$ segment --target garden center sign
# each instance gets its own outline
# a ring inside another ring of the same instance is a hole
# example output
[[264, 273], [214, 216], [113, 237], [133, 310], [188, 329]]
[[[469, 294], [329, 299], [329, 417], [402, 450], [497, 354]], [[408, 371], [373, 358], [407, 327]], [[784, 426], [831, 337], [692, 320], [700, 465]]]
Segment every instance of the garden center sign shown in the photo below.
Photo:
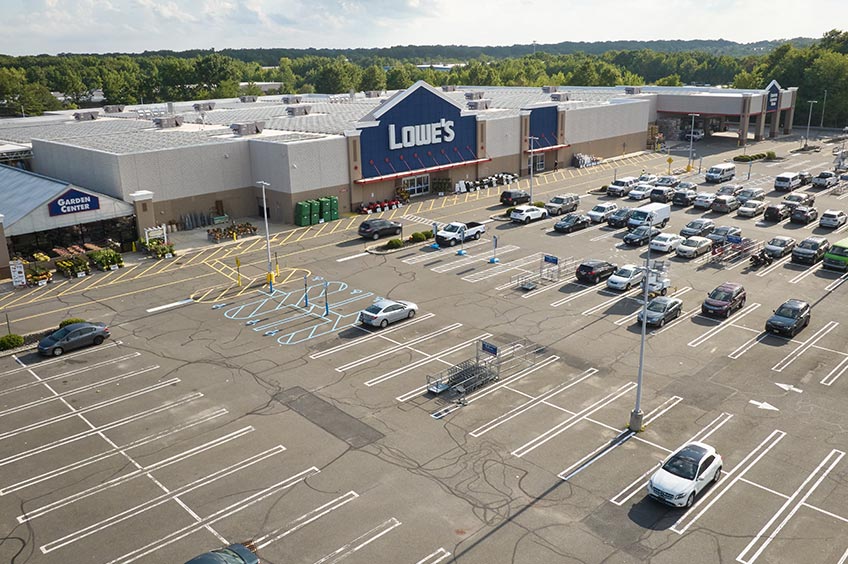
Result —
[[59, 197], [48, 204], [49, 212], [49, 216], [58, 216], [87, 211], [97, 210], [101, 208], [98, 197], [83, 193], [74, 189], [70, 189]]

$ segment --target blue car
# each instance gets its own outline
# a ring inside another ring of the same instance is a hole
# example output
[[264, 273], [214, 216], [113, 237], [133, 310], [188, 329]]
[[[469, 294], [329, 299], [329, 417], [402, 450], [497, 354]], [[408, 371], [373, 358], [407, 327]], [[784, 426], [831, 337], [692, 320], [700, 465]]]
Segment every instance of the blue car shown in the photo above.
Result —
[[223, 548], [204, 553], [189, 560], [186, 564], [259, 564], [259, 559], [252, 549], [252, 543], [247, 542], [245, 543], [236, 543]]

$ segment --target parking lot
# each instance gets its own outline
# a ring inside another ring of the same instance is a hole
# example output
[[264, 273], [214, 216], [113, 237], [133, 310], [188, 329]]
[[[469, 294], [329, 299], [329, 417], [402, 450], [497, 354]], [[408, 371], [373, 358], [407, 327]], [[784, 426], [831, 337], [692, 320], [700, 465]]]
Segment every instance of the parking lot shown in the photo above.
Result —
[[[845, 404], [848, 388], [847, 275], [782, 259], [754, 269], [747, 260], [683, 259], [650, 252], [668, 265], [669, 295], [683, 300], [682, 315], [661, 327], [648, 327], [642, 400], [645, 428], [637, 434], [627, 428], [636, 395], [641, 326], [636, 320], [642, 297], [638, 286], [623, 292], [581, 282], [573, 276], [577, 265], [588, 257], [641, 266], [648, 248], [623, 245], [625, 230], [596, 225], [568, 235], [553, 232], [553, 218], [521, 226], [498, 220], [497, 189], [444, 206], [421, 206], [396, 214], [410, 233], [440, 221], [488, 221], [485, 236], [462, 247], [438, 249], [419, 243], [389, 254], [367, 254], [342, 231], [329, 243], [286, 259], [295, 276], [278, 285], [209, 293], [209, 299], [162, 310], [149, 307], [179, 298], [174, 288], [145, 303], [140, 291], [119, 308], [92, 301], [76, 306], [109, 322], [113, 337], [103, 345], [44, 360], [33, 353], [0, 359], [0, 510], [6, 538], [0, 545], [0, 560], [35, 562], [180, 562], [222, 544], [254, 538], [263, 562], [567, 562], [848, 562], [848, 470]], [[647, 482], [665, 456], [694, 439], [714, 446], [724, 459], [721, 477], [686, 510], [669, 508], [646, 496]], [[593, 191], [616, 175], [666, 171], [665, 155], [648, 155], [595, 170], [565, 169], [537, 178], [535, 200], [577, 191], [583, 211], [611, 198]], [[845, 238], [845, 232], [706, 212], [674, 207], [666, 232], [675, 232], [698, 216], [742, 228], [743, 236], [762, 242], [774, 236]], [[427, 391], [431, 378], [464, 361], [493, 353], [499, 355], [497, 379], [459, 396]], [[825, 150], [770, 163], [738, 166], [737, 183], [764, 188], [771, 201], [774, 174], [786, 170], [824, 171], [831, 159]], [[787, 298], [803, 299], [813, 305], [811, 324], [791, 339], [764, 331], [766, 319]], [[413, 300], [419, 314], [381, 329], [358, 325], [357, 313], [378, 297]], [[748, 296], [743, 307], [726, 319], [701, 314], [705, 294], [726, 281], [744, 284]], [[817, 194], [816, 208], [848, 209], [845, 192], [804, 189]], [[720, 162], [738, 151], [705, 155], [705, 162]], [[773, 144], [785, 156], [794, 143]], [[693, 173], [688, 179], [702, 185], [704, 176]]]

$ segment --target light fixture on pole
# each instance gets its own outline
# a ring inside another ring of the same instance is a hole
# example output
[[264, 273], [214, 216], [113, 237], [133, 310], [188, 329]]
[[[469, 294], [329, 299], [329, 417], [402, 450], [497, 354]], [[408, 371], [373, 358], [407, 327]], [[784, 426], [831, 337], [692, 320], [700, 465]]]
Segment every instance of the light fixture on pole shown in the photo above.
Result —
[[820, 127], [822, 127], [823, 129], [824, 123], [825, 109], [826, 105], [827, 95], [827, 91], [825, 88], [824, 93], [824, 94], [822, 110], [820, 123]]
[[697, 113], [691, 113], [687, 115], [691, 116], [691, 125], [689, 134], [690, 140], [689, 155], [689, 159], [687, 167], [687, 170], [691, 170], [693, 158], [693, 144], [695, 133], [694, 134], [695, 124], [695, 117], [699, 117], [701, 115]]
[[809, 101], [810, 106], [809, 110], [807, 127], [806, 132], [804, 148], [806, 149], [808, 145], [809, 138], [810, 132], [810, 128], [812, 111], [813, 105], [818, 102], [814, 100]]
[[272, 294], [273, 292], [274, 274], [271, 256], [270, 237], [268, 223], [268, 214], [266, 196], [266, 187], [271, 185], [267, 182], [263, 181], [256, 181], [262, 188], [263, 213], [265, 228], [266, 245], [268, 266], [267, 275], [267, 280], [269, 284], [269, 289]]
[[534, 142], [538, 140], [538, 137], [532, 136], [527, 136], [530, 144], [529, 158], [530, 164], [529, 166], [530, 170], [530, 183], [529, 187], [530, 197], [530, 203], [532, 206], [533, 200], [533, 191], [534, 169], [535, 164], [534, 153]]

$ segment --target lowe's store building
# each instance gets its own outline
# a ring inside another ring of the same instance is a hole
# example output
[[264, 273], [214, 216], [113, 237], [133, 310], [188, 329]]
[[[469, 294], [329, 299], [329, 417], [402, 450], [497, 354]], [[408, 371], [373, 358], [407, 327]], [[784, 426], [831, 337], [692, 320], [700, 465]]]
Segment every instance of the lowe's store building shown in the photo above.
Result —
[[[66, 112], [0, 122], [0, 217], [0, 235], [8, 244], [0, 246], [0, 275], [8, 274], [9, 250], [21, 254], [49, 233], [56, 240], [97, 243], [95, 236], [126, 229], [126, 222], [134, 223], [135, 233], [120, 236], [134, 238], [143, 228], [164, 223], [185, 223], [188, 216], [262, 217], [262, 185], [266, 186], [269, 220], [293, 224], [296, 202], [336, 196], [339, 214], [356, 211], [361, 204], [393, 198], [400, 189], [413, 198], [451, 189], [458, 180], [473, 180], [502, 172], [526, 174], [530, 163], [537, 172], [570, 165], [576, 153], [607, 157], [646, 150], [658, 129], [672, 139], [689, 125], [689, 113], [701, 114], [695, 128], [721, 131], [729, 120], [739, 130], [739, 143], [790, 133], [798, 89], [783, 89], [775, 81], [765, 90], [649, 87], [579, 88], [435, 87], [421, 81], [402, 91], [337, 95], [272, 96], [185, 103], [106, 108], [93, 112]], [[34, 185], [44, 197], [16, 200], [12, 210], [5, 193]]]

